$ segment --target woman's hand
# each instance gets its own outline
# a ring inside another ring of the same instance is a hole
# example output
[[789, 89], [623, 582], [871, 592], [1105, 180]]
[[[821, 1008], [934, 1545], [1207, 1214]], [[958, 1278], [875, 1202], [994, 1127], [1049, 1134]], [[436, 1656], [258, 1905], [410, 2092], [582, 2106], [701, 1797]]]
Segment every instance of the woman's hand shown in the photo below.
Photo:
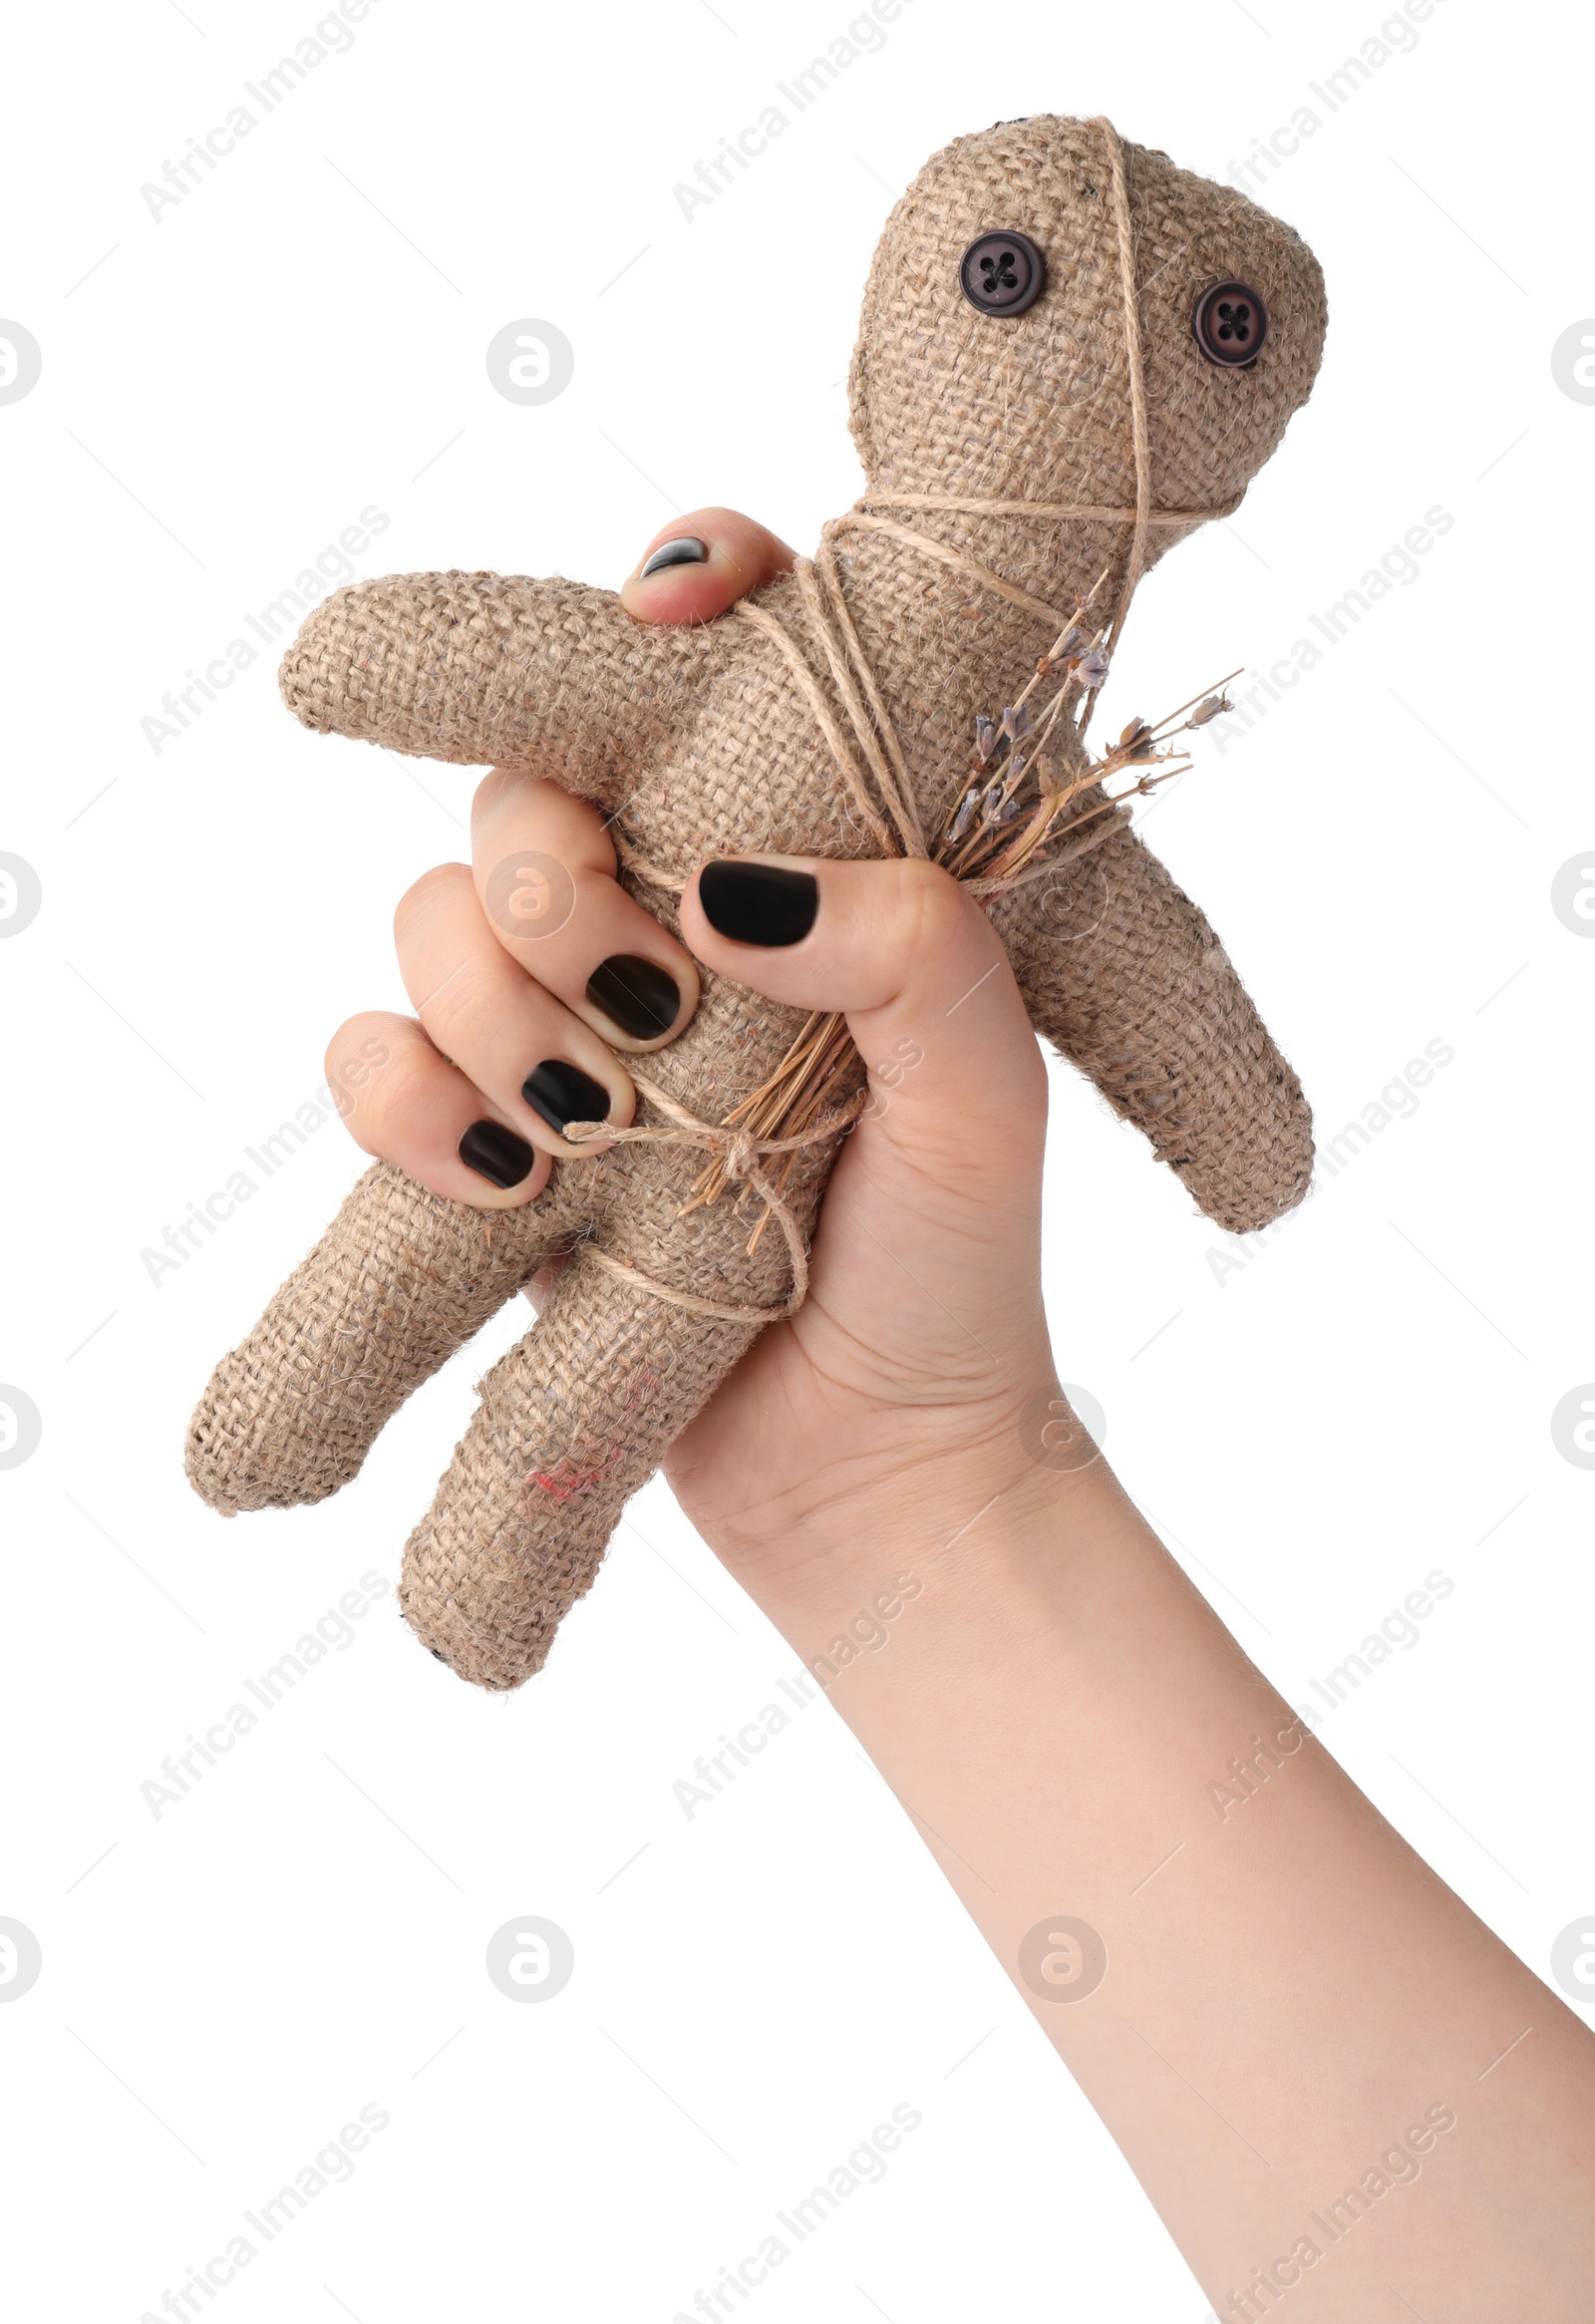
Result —
[[[869, 1071], [869, 1106], [838, 1159], [816, 1238], [808, 1301], [792, 1323], [772, 1328], [671, 1453], [666, 1473], [693, 1521], [750, 1587], [786, 1580], [829, 1606], [860, 1559], [877, 1581], [904, 1506], [947, 1508], [949, 1533], [1025, 1471], [1017, 1416], [1051, 1377], [1039, 1287], [1039, 1205], [1046, 1109], [1046, 1072], [1002, 947], [977, 904], [944, 872], [918, 861], [838, 862], [723, 861], [688, 884], [680, 921], [690, 952], [718, 973], [800, 1009], [842, 1010]], [[403, 896], [395, 920], [400, 967], [418, 1016], [359, 1015], [339, 1030], [328, 1052], [329, 1075], [379, 1036], [402, 1066], [358, 1088], [348, 1125], [360, 1144], [445, 1196], [494, 1208], [537, 1199], [571, 1119], [630, 1123], [636, 1096], [621, 1057], [662, 1047], [689, 1022], [699, 991], [693, 957], [617, 885], [614, 852], [598, 811], [525, 774], [490, 774], [473, 808], [473, 864], [440, 864]], [[707, 620], [790, 565], [791, 550], [748, 518], [712, 508], [685, 518], [651, 543], [620, 595], [640, 621]]]

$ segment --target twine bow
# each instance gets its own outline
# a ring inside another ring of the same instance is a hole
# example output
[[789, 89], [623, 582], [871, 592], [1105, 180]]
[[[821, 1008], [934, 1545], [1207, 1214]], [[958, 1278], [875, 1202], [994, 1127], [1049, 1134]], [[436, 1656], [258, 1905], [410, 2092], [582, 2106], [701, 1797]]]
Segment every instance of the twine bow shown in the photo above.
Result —
[[857, 1118], [864, 1101], [861, 1093], [840, 1111], [800, 1135], [777, 1139], [757, 1138], [745, 1129], [704, 1123], [656, 1084], [634, 1070], [630, 1078], [641, 1095], [673, 1127], [639, 1126], [615, 1129], [603, 1123], [570, 1123], [564, 1133], [567, 1142], [581, 1147], [600, 1138], [619, 1144], [636, 1143], [696, 1148], [713, 1156], [727, 1180], [751, 1187], [775, 1218], [787, 1244], [795, 1279], [787, 1301], [775, 1308], [757, 1308], [718, 1302], [661, 1282], [591, 1243], [585, 1246], [590, 1257], [610, 1273], [634, 1283], [668, 1303], [716, 1320], [761, 1325], [795, 1316], [806, 1298], [809, 1272], [807, 1249], [800, 1226], [785, 1198], [761, 1165], [768, 1156], [793, 1153], [839, 1135]]

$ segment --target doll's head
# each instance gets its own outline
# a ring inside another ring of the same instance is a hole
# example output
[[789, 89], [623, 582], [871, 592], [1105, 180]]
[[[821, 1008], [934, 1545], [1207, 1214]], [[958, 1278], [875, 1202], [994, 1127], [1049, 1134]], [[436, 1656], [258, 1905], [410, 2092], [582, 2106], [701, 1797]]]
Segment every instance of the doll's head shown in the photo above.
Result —
[[[1101, 123], [1042, 115], [958, 139], [929, 161], [891, 213], [872, 261], [850, 381], [851, 426], [872, 492], [1134, 505], [1135, 484], [1118, 215], [1113, 180], [1113, 133]], [[1275, 448], [1292, 413], [1307, 397], [1320, 360], [1327, 311], [1320, 268], [1300, 236], [1235, 190], [1178, 168], [1160, 152], [1122, 145], [1140, 328], [1153, 505], [1212, 508], [1238, 496]], [[1264, 315], [1221, 293], [1227, 283], [1259, 294]], [[1219, 291], [1203, 318], [1207, 349], [1192, 324], [1207, 290]]]

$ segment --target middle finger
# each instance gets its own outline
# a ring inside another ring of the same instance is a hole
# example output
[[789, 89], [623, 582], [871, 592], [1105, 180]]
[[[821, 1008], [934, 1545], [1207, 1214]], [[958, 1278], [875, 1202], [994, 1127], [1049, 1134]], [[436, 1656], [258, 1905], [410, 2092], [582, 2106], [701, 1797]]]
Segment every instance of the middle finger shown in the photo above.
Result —
[[553, 784], [511, 771], [498, 771], [483, 780], [473, 803], [473, 850], [478, 894], [492, 931], [514, 960], [588, 1025], [622, 1051], [650, 1051], [677, 1037], [696, 1009], [700, 989], [697, 969], [683, 946], [617, 883], [615, 851], [598, 809]]
[[572, 1121], [608, 1121], [621, 1128], [630, 1125], [636, 1100], [632, 1084], [613, 1053], [593, 1031], [514, 964], [483, 918], [468, 866], [448, 863], [428, 873], [405, 894], [395, 914], [396, 949], [406, 989], [430, 1039], [538, 1151], [563, 1157], [603, 1151], [603, 1145], [571, 1146], [561, 1134]]

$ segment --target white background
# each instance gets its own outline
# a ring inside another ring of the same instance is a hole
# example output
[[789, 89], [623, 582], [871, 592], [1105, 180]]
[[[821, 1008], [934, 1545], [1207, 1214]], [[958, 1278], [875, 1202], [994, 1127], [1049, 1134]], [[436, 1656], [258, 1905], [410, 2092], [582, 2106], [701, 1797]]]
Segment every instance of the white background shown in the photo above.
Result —
[[[0, 2014], [8, 2310], [135, 2323], [371, 2101], [392, 2118], [359, 2160], [215, 2299], [226, 2320], [668, 2319], [903, 2102], [923, 2127], [749, 2303], [758, 2318], [940, 2324], [976, 2313], [1191, 2320], [1205, 2305], [1122, 2164], [838, 1720], [818, 1703], [690, 1823], [671, 1786], [773, 1696], [794, 1659], [651, 1487], [539, 1679], [507, 1701], [475, 1694], [415, 1649], [388, 1599], [189, 1795], [155, 1817], [140, 1788], [370, 1568], [391, 1576], [488, 1362], [525, 1323], [518, 1303], [405, 1410], [356, 1484], [323, 1507], [220, 1524], [183, 1483], [182, 1428], [211, 1365], [321, 1230], [361, 1163], [331, 1123], [187, 1263], [153, 1283], [140, 1254], [314, 1091], [327, 1032], [357, 1005], [404, 1006], [387, 938], [395, 895], [432, 861], [461, 854], [472, 778], [305, 735], [277, 702], [270, 652], [157, 755], [140, 725], [370, 504], [391, 519], [362, 570], [483, 566], [618, 581], [655, 525], [705, 500], [748, 506], [801, 546], [857, 491], [842, 386], [866, 261], [888, 207], [927, 154], [961, 131], [1040, 110], [1093, 114], [1216, 176], [1307, 103], [1323, 122], [1261, 196], [1309, 237], [1328, 275], [1332, 326], [1321, 384], [1236, 520], [1183, 545], [1142, 590], [1106, 714], [1157, 713], [1237, 662], [1265, 669], [1436, 504], [1451, 530], [1284, 702], [1153, 809], [1148, 836], [1211, 913], [1332, 1132], [1436, 1041], [1455, 1057], [1304, 1211], [1257, 1247], [1228, 1244], [1069, 1072], [1056, 1073], [1046, 1269], [1061, 1371], [1101, 1400], [1111, 1457], [1249, 1650], [1297, 1701], [1437, 1566], [1453, 1593], [1324, 1726], [1324, 1739], [1450, 1883], [1544, 1976], [1555, 1934], [1595, 1905], [1587, 1703], [1594, 1479], [1552, 1445], [1551, 1409], [1595, 1373], [1588, 1218], [1590, 943], [1552, 914], [1552, 875], [1591, 840], [1586, 573], [1594, 413], [1552, 381], [1551, 344], [1595, 305], [1588, 255], [1587, 31], [1572, 12], [1439, 0], [1420, 36], [1333, 114], [1307, 91], [1380, 29], [1379, 6], [1180, 0], [1094, 10], [920, 0], [715, 203], [685, 220], [671, 190], [848, 24], [849, 6], [675, 0], [563, 11], [391, 0], [159, 222], [140, 192], [317, 21], [313, 5], [105, 0], [17, 23], [0, 170], [8, 232], [0, 304], [44, 349], [40, 385], [0, 413], [7, 698], [3, 846], [38, 869], [44, 909], [0, 951], [10, 1104], [1, 1371], [43, 1414], [40, 1450], [2, 1475], [5, 1833], [0, 1905], [43, 1945], [40, 1981]], [[527, 1912], [571, 1933], [576, 1975], [543, 2007], [513, 2007], [483, 1974], [487, 1936]], [[492, 392], [486, 341], [522, 315], [557, 322], [577, 354], [569, 391], [534, 410]]]

